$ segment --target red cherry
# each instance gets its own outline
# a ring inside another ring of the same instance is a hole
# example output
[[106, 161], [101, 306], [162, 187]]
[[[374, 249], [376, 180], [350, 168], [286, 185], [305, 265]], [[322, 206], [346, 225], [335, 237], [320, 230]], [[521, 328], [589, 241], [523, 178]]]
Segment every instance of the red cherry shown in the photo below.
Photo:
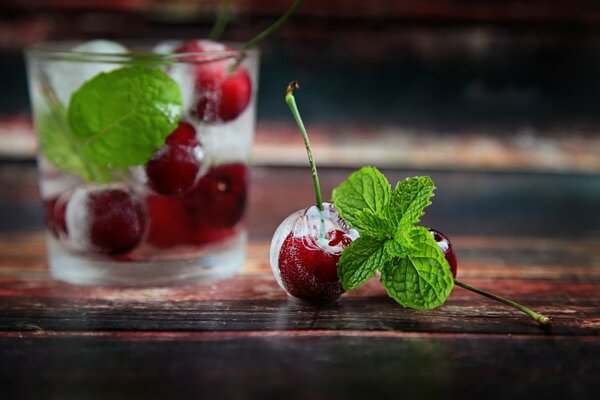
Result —
[[146, 232], [148, 223], [145, 208], [142, 203], [134, 193], [126, 189], [116, 188], [101, 189], [97, 188], [81, 188], [74, 191], [67, 206], [66, 219], [69, 234], [74, 241], [89, 250], [100, 253], [114, 255], [124, 254], [136, 248], [142, 240]]
[[198, 182], [195, 188], [184, 196], [186, 211], [188, 215], [191, 228], [194, 232], [201, 228], [218, 229], [227, 229], [233, 227], [242, 220], [246, 208], [248, 185], [248, 169], [246, 165], [238, 163], [213, 166]]
[[161, 147], [147, 163], [145, 168], [148, 179], [149, 186], [157, 193], [165, 195], [172, 195], [181, 194], [192, 188], [196, 182], [202, 163], [202, 154], [200, 145], [195, 136], [195, 131], [188, 123], [180, 123], [179, 127], [167, 138], [165, 146]]
[[252, 85], [250, 77], [245, 67], [239, 66], [231, 73], [230, 68], [235, 62], [233, 57], [223, 54], [223, 58], [217, 53], [231, 51], [231, 49], [221, 44], [209, 41], [203, 40], [199, 41], [187, 42], [174, 51], [178, 53], [202, 53], [182, 57], [183, 60], [195, 62], [195, 76], [196, 102], [191, 110], [191, 114], [202, 121], [209, 122], [221, 121], [226, 122], [237, 118], [247, 107], [250, 101], [252, 90]]
[[430, 228], [429, 231], [432, 236], [435, 240], [438, 246], [443, 253], [446, 259], [450, 266], [451, 271], [454, 278], [456, 278], [457, 274], [457, 261], [456, 256], [451, 243], [447, 236], [441, 232], [435, 229]]
[[183, 145], [194, 146], [200, 144], [198, 140], [196, 135], [196, 131], [192, 125], [186, 122], [179, 122], [178, 127], [166, 138], [165, 143], [168, 145]]
[[[291, 296], [310, 301], [331, 301], [337, 299], [344, 291], [338, 278], [337, 271], [337, 263], [341, 255], [339, 249], [329, 251], [318, 245], [315, 238], [311, 236], [294, 237], [292, 231], [283, 242], [279, 255], [278, 264], [282, 283]], [[345, 247], [353, 240], [340, 231], [330, 232], [330, 238], [329, 246], [336, 246], [340, 243]]]
[[43, 201], [45, 213], [45, 220], [47, 228], [53, 235], [54, 237], [59, 238], [63, 237], [67, 235], [66, 217], [65, 217], [68, 198], [68, 194], [63, 194], [63, 195], [46, 199]]
[[151, 245], [162, 248], [167, 248], [186, 244], [189, 236], [186, 222], [188, 217], [186, 215], [182, 198], [177, 196], [165, 196], [150, 194], [146, 198], [146, 203], [148, 208], [149, 222], [148, 234], [146, 240]]

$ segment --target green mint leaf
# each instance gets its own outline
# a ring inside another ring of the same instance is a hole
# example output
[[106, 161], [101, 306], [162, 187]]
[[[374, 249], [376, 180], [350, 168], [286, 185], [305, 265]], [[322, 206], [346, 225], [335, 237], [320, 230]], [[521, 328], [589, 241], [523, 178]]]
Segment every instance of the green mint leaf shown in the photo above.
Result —
[[40, 137], [40, 145], [43, 152], [49, 162], [57, 168], [72, 175], [79, 176], [86, 180], [91, 180], [92, 178], [85, 168], [85, 165], [81, 157], [79, 145], [72, 135], [68, 124], [65, 109], [61, 106], [56, 106], [46, 113], [35, 115], [35, 125]]
[[387, 253], [392, 257], [403, 257], [409, 254], [413, 249], [412, 242], [409, 235], [407, 235], [400, 240], [398, 238], [399, 235], [395, 235], [394, 239], [386, 241], [384, 247]]
[[454, 285], [454, 281], [448, 264], [443, 254], [427, 229], [423, 227], [413, 227], [410, 233], [413, 249], [408, 255], [400, 258], [389, 259], [381, 269], [381, 281], [386, 289], [389, 296], [405, 307], [417, 309], [431, 309], [441, 305], [446, 301]]
[[360, 237], [352, 242], [350, 246], [343, 251], [338, 263], [338, 273], [341, 283], [345, 290], [350, 290], [358, 287], [374, 275], [378, 269], [385, 263], [388, 257], [383, 247], [384, 241], [379, 240], [368, 237]]
[[83, 159], [81, 151], [81, 145], [73, 135], [68, 124], [66, 112], [64, 108], [61, 104], [56, 104], [47, 112], [43, 114], [35, 115], [35, 123], [37, 131], [39, 132], [41, 149], [48, 161], [58, 169], [73, 175], [78, 176], [84, 180], [105, 183], [113, 181], [114, 177], [112, 171], [105, 167], [97, 165], [91, 161]]
[[430, 177], [426, 176], [408, 178], [398, 183], [392, 195], [391, 205], [388, 209], [388, 215], [395, 225], [400, 225], [404, 227], [408, 227], [419, 222], [424, 212], [424, 208], [431, 204], [431, 198], [436, 187]]
[[355, 215], [355, 221], [354, 228], [359, 231], [362, 236], [366, 236], [383, 240], [393, 238], [396, 228], [389, 219], [381, 215], [375, 213], [371, 210], [367, 209], [367, 210], [358, 211]]
[[375, 214], [382, 215], [388, 206], [391, 196], [391, 187], [387, 179], [376, 168], [370, 167], [364, 167], [354, 173], [334, 190], [332, 196], [334, 204], [336, 208], [344, 220], [353, 228], [357, 226], [360, 222], [357, 218], [357, 213], [365, 210], [369, 210]]
[[182, 113], [182, 97], [177, 83], [166, 74], [158, 69], [141, 66], [134, 66], [117, 69], [107, 73], [101, 73], [85, 83], [72, 95], [68, 110], [68, 121], [73, 134], [81, 143], [83, 157], [101, 165], [124, 167], [144, 164], [160, 146], [164, 144], [164, 140], [176, 127]]

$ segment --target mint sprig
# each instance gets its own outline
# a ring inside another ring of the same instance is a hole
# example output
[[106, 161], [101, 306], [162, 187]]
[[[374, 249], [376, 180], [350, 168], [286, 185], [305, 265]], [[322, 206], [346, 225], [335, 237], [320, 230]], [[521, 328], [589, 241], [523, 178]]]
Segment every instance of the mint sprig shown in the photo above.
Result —
[[393, 193], [387, 179], [375, 167], [365, 167], [354, 173], [333, 191], [333, 201], [339, 213], [346, 222], [360, 233], [361, 237], [355, 241], [343, 252], [338, 264], [338, 272], [342, 285], [347, 291], [359, 286], [379, 271], [381, 275], [381, 280], [389, 296], [405, 307], [420, 309], [430, 309], [442, 305], [448, 297], [454, 285], [454, 281], [448, 264], [443, 254], [426, 228], [416, 225], [424, 213], [424, 208], [430, 204], [435, 187], [431, 179], [426, 176], [410, 178], [398, 183]]
[[60, 170], [94, 183], [106, 183], [117, 179], [122, 173], [119, 168], [144, 164], [163, 143], [165, 138], [175, 129], [182, 113], [182, 98], [177, 83], [162, 71], [146, 66], [123, 67], [107, 73], [101, 73], [87, 81], [72, 95], [68, 109], [59, 101], [47, 79], [41, 79], [42, 92], [48, 104], [49, 112], [35, 114], [36, 127], [40, 134], [42, 150], [50, 162]]
[[155, 68], [139, 66], [116, 69], [107, 73], [101, 73], [85, 83], [72, 95], [68, 110], [68, 121], [75, 137], [82, 143], [83, 155], [86, 159], [108, 166], [126, 167], [144, 164], [164, 142], [165, 138], [175, 129], [182, 114], [182, 97], [177, 83], [165, 73]]

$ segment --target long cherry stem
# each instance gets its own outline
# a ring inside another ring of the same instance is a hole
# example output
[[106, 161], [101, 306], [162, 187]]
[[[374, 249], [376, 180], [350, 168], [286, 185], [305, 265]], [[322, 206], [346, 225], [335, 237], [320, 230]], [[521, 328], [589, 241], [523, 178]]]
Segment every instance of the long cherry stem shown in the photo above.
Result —
[[325, 234], [324, 224], [325, 225], [323, 212], [325, 211], [322, 202], [322, 198], [320, 186], [316, 164], [314, 160], [308, 135], [298, 110], [293, 92], [295, 89], [299, 89], [299, 85], [297, 81], [293, 81], [288, 86], [286, 92], [285, 100], [294, 118], [303, 137], [304, 142], [312, 172], [312, 176], [314, 187], [316, 201], [316, 205], [320, 212], [321, 222], [321, 236], [322, 238]]
[[237, 69], [242, 62], [246, 56], [245, 51], [249, 50], [255, 47], [261, 43], [284, 25], [290, 17], [291, 17], [295, 14], [302, 4], [304, 0], [295, 0], [295, 1], [287, 12], [279, 18], [276, 22], [253, 38], [247, 42], [242, 46], [240, 55], [236, 59], [230, 68], [230, 73], [232, 73], [237, 70]]
[[227, 24], [229, 18], [231, 7], [231, 0], [223, 0], [218, 13], [217, 18], [209, 35], [209, 40], [217, 41], [221, 36]]
[[295, 1], [287, 12], [278, 19], [275, 23], [265, 30], [246, 43], [242, 48], [242, 50], [248, 50], [255, 47], [284, 25], [290, 17], [292, 17], [300, 7], [303, 1], [304, 0], [295, 0]]
[[475, 288], [469, 285], [455, 279], [455, 284], [463, 288], [473, 292], [495, 300], [505, 304], [513, 307], [529, 316], [540, 324], [545, 326], [550, 325], [551, 319], [524, 306], [511, 300], [491, 293], [486, 291]]
[[293, 115], [303, 137], [309, 161], [311, 167], [317, 207], [320, 211], [324, 210], [322, 202], [322, 198], [316, 164], [314, 160], [308, 135], [298, 110], [293, 92], [295, 89], [299, 89], [299, 85], [297, 81], [294, 81], [289, 84], [287, 88], [285, 100]]

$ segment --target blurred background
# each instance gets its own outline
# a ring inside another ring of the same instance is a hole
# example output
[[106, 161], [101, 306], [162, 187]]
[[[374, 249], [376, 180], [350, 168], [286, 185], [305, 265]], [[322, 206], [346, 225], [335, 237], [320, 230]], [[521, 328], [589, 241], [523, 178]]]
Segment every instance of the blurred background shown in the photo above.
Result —
[[[600, 112], [600, 2], [580, 0], [305, 0], [298, 14], [262, 46], [257, 133], [253, 155], [255, 166], [305, 167], [306, 155], [282, 96], [289, 80], [299, 80], [302, 88], [297, 97], [321, 166], [345, 169], [367, 164], [414, 173], [431, 173], [445, 192], [445, 202], [433, 209], [433, 215], [447, 224], [446, 231], [469, 234], [488, 233], [600, 236]], [[209, 35], [220, 1], [202, 0], [1, 0], [0, 13], [0, 158], [16, 161], [32, 159], [36, 144], [30, 120], [23, 49], [34, 42], [50, 40], [203, 38]], [[292, 4], [291, 0], [233, 0], [233, 14], [223, 39], [244, 42], [271, 24]], [[516, 218], [506, 226], [485, 226], [485, 218], [491, 211]]]

